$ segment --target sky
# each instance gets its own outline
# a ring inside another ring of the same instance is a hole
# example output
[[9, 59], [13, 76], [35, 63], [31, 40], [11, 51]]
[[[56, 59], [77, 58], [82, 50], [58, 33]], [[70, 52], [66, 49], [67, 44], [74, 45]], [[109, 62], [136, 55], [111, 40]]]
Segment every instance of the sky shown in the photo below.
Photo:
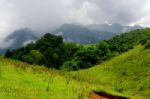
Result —
[[1, 40], [13, 31], [20, 28], [28, 27], [34, 30], [44, 31], [45, 30], [50, 30], [54, 29], [58, 26], [65, 23], [70, 23], [91, 24], [100, 24], [105, 22], [110, 23], [119, 23], [125, 25], [139, 25], [143, 26], [148, 27], [150, 26], [150, 0], [0, 0], [0, 40]]

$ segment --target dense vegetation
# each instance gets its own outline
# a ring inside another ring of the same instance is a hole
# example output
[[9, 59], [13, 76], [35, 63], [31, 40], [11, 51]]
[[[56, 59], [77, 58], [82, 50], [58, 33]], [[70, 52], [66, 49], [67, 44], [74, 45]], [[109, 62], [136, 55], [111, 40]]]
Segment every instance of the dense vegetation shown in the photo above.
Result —
[[117, 56], [109, 60], [95, 66], [91, 68], [83, 70], [67, 72], [51, 69], [46, 68], [43, 66], [31, 65], [15, 60], [8, 59], [0, 56], [0, 99], [89, 99], [90, 92], [93, 90], [100, 91], [104, 91], [111, 94], [115, 95], [119, 95], [128, 97], [131, 99], [149, 99], [150, 97], [150, 61], [149, 62], [150, 56], [150, 48], [144, 49], [145, 43], [144, 46], [138, 45], [133, 49], [127, 52]]
[[[102, 62], [111, 58], [112, 57], [122, 53], [131, 49], [136, 45], [150, 39], [150, 29], [148, 28], [146, 29], [137, 30], [115, 36], [111, 39], [103, 41], [98, 44], [94, 45], [82, 45], [70, 43], [63, 42], [63, 40], [61, 36], [55, 36], [51, 34], [48, 33], [44, 35], [41, 39], [37, 40], [36, 43], [33, 43], [29, 44], [25, 47], [20, 48], [16, 50], [10, 51], [8, 50], [5, 55], [7, 57], [24, 61], [29, 63], [34, 64], [44, 65], [48, 67], [53, 67], [58, 69], [63, 68], [61, 69], [72, 70], [77, 70], [81, 69], [88, 68], [94, 65]], [[148, 47], [148, 42], [147, 45]]]
[[10, 51], [8, 50], [5, 55], [7, 57], [12, 57], [10, 58], [21, 60], [29, 63], [34, 64], [44, 65], [48, 67], [52, 67], [59, 68], [59, 66], [61, 66], [63, 62], [71, 58], [74, 53], [77, 49], [77, 46], [75, 44], [69, 43], [65, 43], [64, 45], [62, 37], [58, 36], [55, 36], [51, 34], [47, 33], [40, 39], [34, 43], [29, 44], [25, 47], [20, 48], [16, 50]]

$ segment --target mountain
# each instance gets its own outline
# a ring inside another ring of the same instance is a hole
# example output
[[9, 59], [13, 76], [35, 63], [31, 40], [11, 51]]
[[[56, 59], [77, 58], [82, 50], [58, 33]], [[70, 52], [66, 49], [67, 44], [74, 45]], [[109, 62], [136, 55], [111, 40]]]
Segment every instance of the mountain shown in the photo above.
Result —
[[5, 49], [14, 49], [19, 48], [26, 45], [27, 44], [31, 42], [33, 42], [39, 38], [35, 35], [35, 32], [28, 28], [21, 28], [23, 29], [16, 30], [12, 33], [9, 33], [11, 34], [7, 36], [4, 41], [6, 43], [10, 43], [8, 47], [3, 49], [1, 48], [0, 47], [0, 52], [3, 53], [7, 50]]
[[123, 33], [131, 31], [131, 30], [142, 29], [143, 27], [137, 25], [133, 26], [124, 26], [120, 24], [116, 23], [110, 24], [112, 25], [108, 24], [104, 23], [105, 24], [95, 24], [87, 25], [86, 27], [91, 30], [103, 31], [107, 31], [118, 34], [119, 33]]
[[70, 24], [65, 24], [63, 25], [53, 32], [56, 35], [61, 35], [64, 39], [66, 41], [80, 43], [85, 44], [89, 44], [98, 43], [99, 41], [107, 39], [115, 35], [114, 34], [114, 33], [109, 32], [105, 31], [91, 30], [85, 27], [80, 25]]
[[100, 41], [108, 39], [112, 37], [121, 33], [123, 33], [138, 29], [142, 29], [142, 27], [137, 25], [133, 26], [124, 26], [120, 24], [116, 23], [111, 24], [113, 25], [105, 24], [93, 24], [85, 26], [84, 25], [76, 24], [64, 24], [57, 29], [53, 32], [54, 34], [63, 36], [64, 40], [66, 41], [78, 43], [87, 44], [91, 44], [98, 43]]

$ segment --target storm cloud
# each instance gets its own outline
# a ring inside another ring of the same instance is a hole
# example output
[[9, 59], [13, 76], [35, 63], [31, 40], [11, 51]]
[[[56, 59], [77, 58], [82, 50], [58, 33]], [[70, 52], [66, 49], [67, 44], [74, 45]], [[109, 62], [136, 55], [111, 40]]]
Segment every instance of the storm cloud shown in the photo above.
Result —
[[126, 25], [132, 25], [136, 24], [144, 26], [150, 26], [150, 13], [149, 15], [150, 7], [150, 1], [148, 0], [0, 0], [0, 39], [4, 38], [4, 37], [12, 31], [16, 29], [24, 27], [28, 27], [32, 29], [41, 31], [50, 30], [54, 29], [60, 25], [66, 23], [72, 23], [91, 24], [97, 24], [106, 22], [113, 23], [118, 23]]

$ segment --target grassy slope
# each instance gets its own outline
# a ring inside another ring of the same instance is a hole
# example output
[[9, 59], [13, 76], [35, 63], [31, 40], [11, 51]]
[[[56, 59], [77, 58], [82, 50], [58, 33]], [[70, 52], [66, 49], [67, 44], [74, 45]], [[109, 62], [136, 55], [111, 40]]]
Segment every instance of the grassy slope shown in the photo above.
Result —
[[121, 95], [123, 95], [136, 99], [149, 99], [150, 97], [150, 49], [143, 49], [143, 47], [141, 46], [137, 46], [136, 48], [119, 56], [116, 57], [109, 61], [103, 63], [92, 68], [71, 73], [74, 77], [80, 81], [83, 80], [89, 83], [96, 85], [98, 87], [95, 89], [99, 90], [106, 91], [110, 93], [115, 94], [121, 93]]
[[16, 61], [11, 60], [0, 57], [0, 99], [49, 99], [47, 98], [54, 99], [86, 99], [88, 96], [90, 91], [93, 90], [100, 90], [109, 92], [109, 93], [127, 96], [137, 99], [149, 99], [150, 95], [150, 60], [149, 62], [150, 56], [150, 50], [143, 50], [143, 46], [137, 46], [136, 48], [128, 52], [116, 57], [109, 61], [103, 63], [92, 68], [75, 72], [63, 73], [60, 71], [53, 70], [49, 70], [43, 67], [35, 66], [30, 65]]
[[43, 67], [33, 66], [23, 63], [16, 61], [11, 60], [0, 57], [0, 99], [80, 99], [78, 98], [83, 97], [86, 99], [87, 94], [84, 94], [89, 90], [83, 90], [89, 86], [87, 83], [79, 82], [76, 81], [72, 79], [60, 75], [65, 75], [55, 70], [49, 70]]

